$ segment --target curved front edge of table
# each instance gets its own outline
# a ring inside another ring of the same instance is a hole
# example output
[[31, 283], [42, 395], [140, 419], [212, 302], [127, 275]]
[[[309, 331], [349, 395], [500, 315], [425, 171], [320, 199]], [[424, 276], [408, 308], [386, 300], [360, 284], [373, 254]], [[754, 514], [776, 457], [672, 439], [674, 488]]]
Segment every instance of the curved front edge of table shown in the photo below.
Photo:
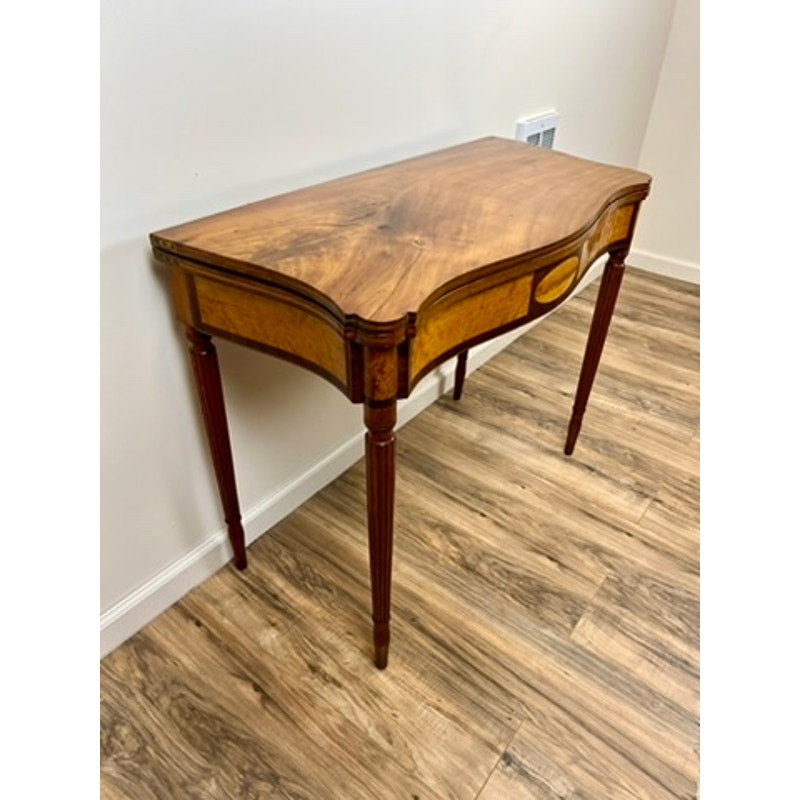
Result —
[[459, 354], [460, 392], [468, 348], [536, 319], [566, 301], [595, 259], [610, 252], [599, 292], [582, 367], [565, 452], [572, 453], [608, 329], [640, 203], [648, 191], [640, 187], [611, 199], [581, 230], [536, 252], [520, 254], [466, 274], [454, 286], [442, 286], [417, 308], [399, 320], [375, 322], [347, 315], [299, 285], [253, 276], [199, 262], [161, 246], [156, 234], [152, 239], [155, 255], [169, 266], [173, 306], [189, 337], [196, 383], [236, 565], [243, 569], [246, 559], [221, 384], [211, 337], [220, 336], [300, 364], [335, 384], [351, 401], [364, 404], [368, 536], [376, 667], [385, 668], [388, 658], [395, 471], [395, 432], [397, 400], [408, 396], [423, 376], [449, 358]]
[[[413, 318], [413, 337], [409, 344], [408, 382], [402, 396], [408, 395], [423, 376], [442, 363], [476, 345], [535, 320], [554, 309], [569, 298], [589, 268], [601, 255], [611, 252], [627, 254], [641, 198], [626, 197], [606, 207], [593, 223], [573, 237], [548, 251], [511, 260], [504, 268], [493, 270], [471, 282], [441, 294], [423, 306]], [[463, 385], [463, 375], [457, 385], [459, 390]]]

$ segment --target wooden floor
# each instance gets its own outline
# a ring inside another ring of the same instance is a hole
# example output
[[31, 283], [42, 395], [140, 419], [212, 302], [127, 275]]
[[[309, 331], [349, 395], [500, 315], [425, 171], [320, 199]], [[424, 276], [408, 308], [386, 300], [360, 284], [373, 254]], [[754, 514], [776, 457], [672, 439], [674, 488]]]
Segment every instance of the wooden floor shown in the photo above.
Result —
[[699, 725], [699, 294], [696, 287], [628, 270], [575, 455], [566, 458], [561, 451], [597, 285], [571, 301], [468, 378], [460, 403], [444, 397], [402, 429], [399, 438], [392, 642], [387, 671], [372, 666], [362, 461], [250, 546], [247, 572], [225, 568], [107, 657], [101, 664], [101, 789], [105, 798], [291, 798], [315, 800], [478, 798], [482, 800], [695, 798], [697, 792]]

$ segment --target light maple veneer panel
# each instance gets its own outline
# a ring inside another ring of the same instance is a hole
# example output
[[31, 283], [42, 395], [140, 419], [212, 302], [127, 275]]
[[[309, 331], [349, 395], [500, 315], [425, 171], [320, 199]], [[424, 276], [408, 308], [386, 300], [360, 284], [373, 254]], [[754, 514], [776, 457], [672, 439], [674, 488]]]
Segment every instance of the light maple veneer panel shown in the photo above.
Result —
[[200, 326], [207, 331], [223, 331], [249, 343], [260, 345], [295, 357], [306, 363], [319, 368], [341, 385], [346, 385], [348, 374], [346, 342], [341, 332], [305, 302], [273, 289], [263, 288], [256, 291], [251, 288], [246, 289], [204, 276], [194, 276], [193, 282]]
[[529, 312], [533, 275], [527, 275], [483, 291], [443, 301], [435, 305], [429, 313], [423, 313], [411, 344], [411, 371], [413, 377], [441, 355], [465, 342], [524, 318]]

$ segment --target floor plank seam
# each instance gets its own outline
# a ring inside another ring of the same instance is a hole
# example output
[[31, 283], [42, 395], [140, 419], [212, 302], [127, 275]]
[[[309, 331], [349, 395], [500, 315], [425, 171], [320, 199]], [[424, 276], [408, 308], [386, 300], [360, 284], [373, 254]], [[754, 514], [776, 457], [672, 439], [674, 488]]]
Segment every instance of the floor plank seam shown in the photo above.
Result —
[[487, 785], [497, 769], [504, 756], [508, 751], [514, 740], [517, 736], [526, 720], [524, 717], [519, 723], [498, 756], [494, 764], [489, 771], [484, 782], [475, 796], [474, 800], [479, 800]]
[[636, 525], [642, 525], [644, 518], [656, 501], [659, 492], [663, 484], [658, 484], [655, 488], [653, 496], [649, 498], [649, 500], [647, 504], [637, 519], [634, 521]]

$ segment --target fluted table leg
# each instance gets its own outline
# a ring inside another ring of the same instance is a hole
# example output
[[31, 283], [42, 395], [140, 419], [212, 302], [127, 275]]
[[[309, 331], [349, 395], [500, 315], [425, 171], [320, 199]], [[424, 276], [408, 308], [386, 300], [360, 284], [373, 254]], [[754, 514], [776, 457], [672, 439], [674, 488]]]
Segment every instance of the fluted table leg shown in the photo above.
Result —
[[376, 668], [384, 669], [388, 661], [392, 555], [395, 476], [395, 444], [396, 400], [380, 402], [368, 401], [364, 404], [364, 417], [367, 430], [365, 439], [367, 492], [368, 533], [373, 617], [373, 630]]
[[234, 552], [235, 564], [238, 569], [245, 569], [247, 565], [244, 535], [236, 487], [231, 449], [216, 349], [209, 335], [187, 326], [186, 331], [190, 344], [193, 370], [203, 418], [230, 541]]
[[596, 302], [570, 421], [564, 451], [566, 455], [572, 455], [581, 426], [583, 417], [602, 352], [615, 305], [624, 271], [625, 253], [610, 254], [605, 266]]

